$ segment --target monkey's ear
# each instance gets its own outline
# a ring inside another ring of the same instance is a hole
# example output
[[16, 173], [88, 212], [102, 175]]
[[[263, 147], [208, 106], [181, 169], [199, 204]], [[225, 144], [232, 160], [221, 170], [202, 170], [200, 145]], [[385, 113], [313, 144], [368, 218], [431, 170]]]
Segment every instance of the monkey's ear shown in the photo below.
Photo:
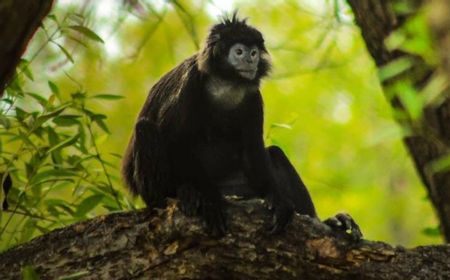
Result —
[[220, 34], [215, 34], [211, 36], [209, 42], [210, 44], [214, 44], [220, 40]]
[[215, 44], [217, 45], [214, 45], [213, 50], [213, 56], [215, 57], [219, 57], [221, 55], [225, 55], [225, 51], [223, 46], [219, 44]]

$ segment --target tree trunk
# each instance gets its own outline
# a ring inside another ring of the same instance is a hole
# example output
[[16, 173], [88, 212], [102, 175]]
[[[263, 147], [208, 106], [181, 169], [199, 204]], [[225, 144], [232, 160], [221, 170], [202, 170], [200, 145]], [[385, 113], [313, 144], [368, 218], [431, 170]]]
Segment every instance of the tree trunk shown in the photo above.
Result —
[[25, 50], [28, 43], [40, 25], [42, 20], [48, 13], [52, 5], [53, 0], [2, 0], [0, 4], [0, 98], [3, 94], [3, 92], [8, 83], [13, 76], [14, 71], [20, 60], [21, 56]]
[[[412, 129], [413, 134], [405, 137], [404, 141], [411, 154], [421, 178], [438, 215], [442, 232], [446, 240], [450, 243], [450, 170], [435, 172], [430, 168], [434, 162], [449, 155], [450, 145], [450, 96], [448, 84], [450, 75], [450, 23], [450, 5], [448, 0], [398, 0], [394, 1], [372, 0], [347, 0], [353, 11], [356, 23], [360, 28], [368, 50], [379, 69], [399, 58], [407, 58], [414, 63], [410, 70], [388, 79], [382, 81], [383, 89], [389, 94], [392, 89], [392, 85], [403, 80], [412, 80], [418, 94], [430, 80], [439, 75], [447, 80], [447, 87], [442, 90], [440, 101], [426, 106], [419, 124], [404, 119], [399, 121]], [[417, 12], [426, 5], [430, 8], [427, 12], [430, 20], [430, 27], [436, 38], [436, 53], [440, 55], [440, 62], [438, 66], [429, 65], [419, 56], [399, 50], [389, 50], [384, 43], [386, 38]], [[397, 4], [405, 4], [413, 10], [409, 13], [400, 15], [395, 13], [393, 7]], [[397, 110], [403, 110], [403, 105], [395, 96], [390, 100], [393, 107]]]
[[260, 200], [246, 201], [230, 201], [229, 214], [229, 234], [220, 239], [211, 238], [204, 234], [197, 218], [186, 218], [172, 203], [166, 210], [156, 210], [152, 213], [144, 211], [112, 214], [76, 224], [57, 230], [14, 248], [0, 255], [0, 276], [2, 280], [20, 278], [21, 269], [27, 264], [43, 279], [56, 279], [70, 276], [85, 279], [311, 279], [450, 279], [450, 247], [446, 245], [420, 247], [412, 249], [391, 246], [382, 242], [354, 241], [347, 233], [333, 231], [323, 223], [305, 216], [296, 216], [286, 232], [277, 236], [268, 236], [262, 229], [269, 214]]

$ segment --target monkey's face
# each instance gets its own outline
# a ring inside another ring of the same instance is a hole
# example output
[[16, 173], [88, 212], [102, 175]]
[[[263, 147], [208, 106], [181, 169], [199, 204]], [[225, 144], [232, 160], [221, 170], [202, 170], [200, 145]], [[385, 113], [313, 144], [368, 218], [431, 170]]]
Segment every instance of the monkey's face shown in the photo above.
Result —
[[260, 58], [260, 50], [256, 45], [252, 46], [248, 46], [241, 43], [236, 43], [230, 47], [227, 58], [227, 62], [234, 68], [238, 75], [246, 79], [251, 80], [255, 78], [258, 71], [258, 66]]

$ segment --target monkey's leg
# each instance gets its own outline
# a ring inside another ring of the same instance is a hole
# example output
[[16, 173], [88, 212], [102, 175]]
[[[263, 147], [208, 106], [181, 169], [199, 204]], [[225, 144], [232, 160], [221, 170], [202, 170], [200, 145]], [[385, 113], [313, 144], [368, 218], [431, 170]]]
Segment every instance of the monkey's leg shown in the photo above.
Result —
[[134, 160], [134, 178], [137, 191], [143, 199], [147, 206], [152, 208], [156, 207], [161, 208], [165, 207], [166, 203], [166, 198], [169, 193], [170, 184], [169, 179], [169, 167], [168, 158], [166, 154], [165, 145], [160, 136], [157, 127], [151, 121], [146, 118], [141, 118], [137, 123], [135, 129], [135, 145], [133, 158]]
[[284, 193], [292, 202], [297, 213], [313, 217], [317, 217], [314, 205], [307, 189], [305, 185], [296, 171], [282, 150], [276, 146], [271, 146], [267, 148], [278, 185], [278, 187], [282, 189], [281, 193]]
[[[274, 173], [277, 179], [278, 186], [287, 197], [290, 198], [295, 208], [296, 212], [318, 218], [317, 216], [314, 205], [305, 185], [296, 171], [284, 153], [279, 147], [272, 146], [266, 149], [270, 156], [274, 170]], [[340, 213], [335, 216], [325, 220], [324, 223], [335, 229], [345, 231], [349, 231], [353, 238], [357, 240], [361, 239], [362, 235], [359, 227], [349, 214]]]
[[[264, 198], [269, 202], [270, 208], [272, 211], [272, 221], [267, 229], [270, 234], [277, 234], [283, 232], [285, 228], [291, 220], [295, 211], [294, 206], [291, 200], [284, 189], [277, 186], [281, 183], [277, 177], [276, 171], [272, 166], [270, 156], [266, 149], [263, 146], [261, 150], [257, 149], [251, 150], [244, 155], [243, 166], [244, 173], [248, 180], [248, 186], [251, 191], [249, 194], [253, 193], [255, 196]], [[287, 178], [284, 175], [282, 179]], [[286, 184], [282, 183], [283, 187]]]

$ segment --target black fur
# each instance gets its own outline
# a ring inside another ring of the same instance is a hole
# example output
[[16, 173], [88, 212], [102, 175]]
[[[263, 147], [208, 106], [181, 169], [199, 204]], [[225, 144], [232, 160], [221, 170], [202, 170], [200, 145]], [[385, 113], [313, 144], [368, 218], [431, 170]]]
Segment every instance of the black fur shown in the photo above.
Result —
[[[294, 211], [316, 217], [314, 206], [304, 184], [283, 152], [277, 147], [265, 148], [263, 140], [263, 103], [259, 88], [260, 80], [269, 73], [270, 64], [262, 35], [258, 30], [246, 24], [245, 20], [239, 20], [235, 13], [231, 19], [226, 18], [220, 23], [212, 27], [203, 50], [183, 62], [165, 75], [153, 86], [139, 115], [137, 123], [123, 161], [123, 176], [133, 194], [141, 195], [148, 207], [164, 207], [166, 197], [177, 197], [180, 201], [180, 207], [187, 215], [200, 215], [213, 235], [223, 235], [226, 230], [225, 203], [222, 198], [222, 194], [242, 194], [248, 197], [258, 196], [268, 198], [271, 202], [274, 212], [274, 222], [271, 228], [271, 232], [279, 232], [285, 227]], [[226, 61], [228, 49], [236, 42], [259, 47], [261, 55], [256, 78], [252, 80], [242, 78]], [[236, 108], [226, 109], [212, 103], [205, 85], [212, 76], [243, 86], [247, 89], [244, 99]]]

